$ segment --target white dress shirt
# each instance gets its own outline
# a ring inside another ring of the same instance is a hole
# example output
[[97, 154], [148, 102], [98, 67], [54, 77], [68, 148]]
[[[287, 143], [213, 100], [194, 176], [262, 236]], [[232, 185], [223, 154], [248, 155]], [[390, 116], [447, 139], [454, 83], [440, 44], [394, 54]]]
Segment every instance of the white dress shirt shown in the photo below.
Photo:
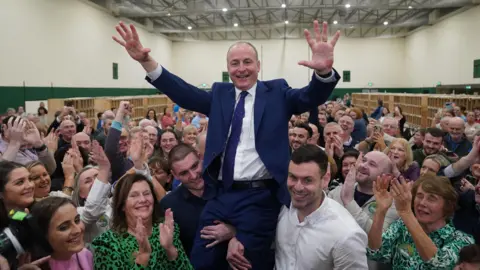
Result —
[[366, 253], [367, 241], [367, 236], [350, 214], [345, 208], [335, 201], [329, 198], [324, 193], [324, 200], [319, 208], [305, 218], [303, 222], [299, 222], [297, 209], [292, 206], [288, 208], [284, 205], [278, 219], [275, 247], [275, 270], [310, 270], [353, 269], [357, 270], [368, 269]]
[[[257, 83], [251, 89], [247, 90], [248, 94], [245, 98], [245, 114], [242, 125], [242, 131], [240, 137], [240, 141], [238, 145], [235, 158], [234, 175], [234, 181], [246, 181], [266, 179], [272, 178], [261, 159], [255, 147], [254, 116], [254, 106]], [[154, 81], [160, 77], [162, 73], [162, 66], [158, 64], [158, 68], [146, 75], [153, 81]], [[322, 78], [315, 73], [317, 79], [327, 83], [336, 81], [334, 70], [332, 74], [329, 78]], [[236, 100], [235, 107], [238, 102], [242, 90], [235, 88]], [[222, 179], [222, 170], [221, 168], [218, 181]], [[222, 156], [222, 166], [223, 168], [223, 154]], [[231, 128], [230, 126], [229, 135]]]

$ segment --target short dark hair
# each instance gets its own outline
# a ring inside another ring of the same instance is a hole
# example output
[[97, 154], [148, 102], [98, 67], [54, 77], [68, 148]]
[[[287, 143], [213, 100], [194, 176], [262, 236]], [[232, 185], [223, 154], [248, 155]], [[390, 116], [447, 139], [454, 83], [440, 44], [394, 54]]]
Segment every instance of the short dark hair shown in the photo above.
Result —
[[427, 129], [425, 134], [429, 134], [434, 137], [437, 138], [442, 138], [442, 141], [445, 134], [444, 131], [441, 130], [441, 129], [434, 127], [430, 127], [432, 128], [427, 128]]
[[477, 244], [472, 244], [462, 248], [459, 253], [459, 257], [458, 264], [464, 263], [471, 263], [476, 264], [480, 263], [480, 246]]
[[317, 164], [319, 168], [322, 178], [327, 170], [329, 162], [327, 154], [319, 147], [316, 145], [306, 144], [301, 146], [292, 153], [291, 160], [294, 164], [299, 164], [313, 162]]
[[196, 149], [190, 145], [183, 143], [179, 143], [179, 144], [173, 147], [170, 151], [168, 157], [168, 166], [172, 169], [173, 169], [173, 165], [174, 163], [182, 160], [188, 155], [192, 153], [194, 153], [198, 158], [198, 153]]
[[294, 125], [294, 128], [301, 128], [307, 130], [308, 134], [308, 138], [311, 138], [313, 135], [313, 131], [311, 127], [306, 123], [300, 122], [299, 122]]

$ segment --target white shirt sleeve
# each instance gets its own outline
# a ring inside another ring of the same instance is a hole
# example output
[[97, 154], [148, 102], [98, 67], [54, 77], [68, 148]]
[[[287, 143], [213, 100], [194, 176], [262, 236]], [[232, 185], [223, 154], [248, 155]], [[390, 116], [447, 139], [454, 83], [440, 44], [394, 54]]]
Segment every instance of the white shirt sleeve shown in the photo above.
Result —
[[156, 80], [161, 76], [163, 69], [161, 65], [159, 63], [157, 67], [155, 70], [154, 70], [148, 73], [147, 74], [147, 75], [150, 79], [152, 82]]
[[335, 75], [335, 73], [336, 75], [335, 70], [332, 69], [332, 71], [331, 76], [330, 76], [327, 78], [323, 78], [321, 77], [314, 71], [315, 76], [319, 81], [327, 83], [334, 82], [336, 81]]
[[106, 211], [109, 201], [108, 197], [110, 192], [111, 185], [109, 183], [105, 183], [97, 179], [95, 179], [84, 205], [83, 210], [81, 216], [82, 221], [86, 224], [92, 224], [96, 222]]
[[366, 247], [368, 243], [367, 236], [364, 231], [359, 231], [354, 233], [347, 236], [337, 244], [334, 248], [333, 252], [334, 266], [334, 270], [346, 269], [367, 270], [368, 266], [366, 252]]

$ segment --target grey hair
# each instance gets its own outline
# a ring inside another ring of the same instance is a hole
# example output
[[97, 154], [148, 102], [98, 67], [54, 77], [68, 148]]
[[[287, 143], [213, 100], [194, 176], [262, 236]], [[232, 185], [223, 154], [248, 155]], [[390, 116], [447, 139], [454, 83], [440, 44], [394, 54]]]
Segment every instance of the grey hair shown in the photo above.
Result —
[[255, 52], [256, 60], [259, 60], [258, 53], [257, 49], [256, 48], [252, 43], [245, 41], [239, 41], [237, 42], [236, 42], [230, 46], [227, 52], [227, 62], [228, 60], [228, 54], [231, 50], [234, 47], [240, 45], [247, 45], [251, 47], [254, 51]]

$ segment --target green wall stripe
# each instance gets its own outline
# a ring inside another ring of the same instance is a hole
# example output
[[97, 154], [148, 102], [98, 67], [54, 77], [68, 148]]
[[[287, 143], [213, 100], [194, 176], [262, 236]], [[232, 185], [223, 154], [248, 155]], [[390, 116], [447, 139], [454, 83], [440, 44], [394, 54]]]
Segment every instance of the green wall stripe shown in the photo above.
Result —
[[[24, 106], [25, 101], [45, 100], [53, 98], [93, 97], [110, 96], [123, 96], [146, 95], [154, 95], [158, 93], [157, 89], [147, 88], [84, 88], [62, 87], [30, 87], [0, 86], [0, 93], [5, 93], [5, 98], [0, 98], [0, 114], [5, 113], [7, 108], [12, 107]], [[379, 92], [404, 93], [422, 93], [427, 90], [430, 93], [435, 93], [435, 88], [378, 88]], [[330, 97], [342, 97], [346, 93], [351, 93], [362, 92], [363, 88], [336, 88]]]

